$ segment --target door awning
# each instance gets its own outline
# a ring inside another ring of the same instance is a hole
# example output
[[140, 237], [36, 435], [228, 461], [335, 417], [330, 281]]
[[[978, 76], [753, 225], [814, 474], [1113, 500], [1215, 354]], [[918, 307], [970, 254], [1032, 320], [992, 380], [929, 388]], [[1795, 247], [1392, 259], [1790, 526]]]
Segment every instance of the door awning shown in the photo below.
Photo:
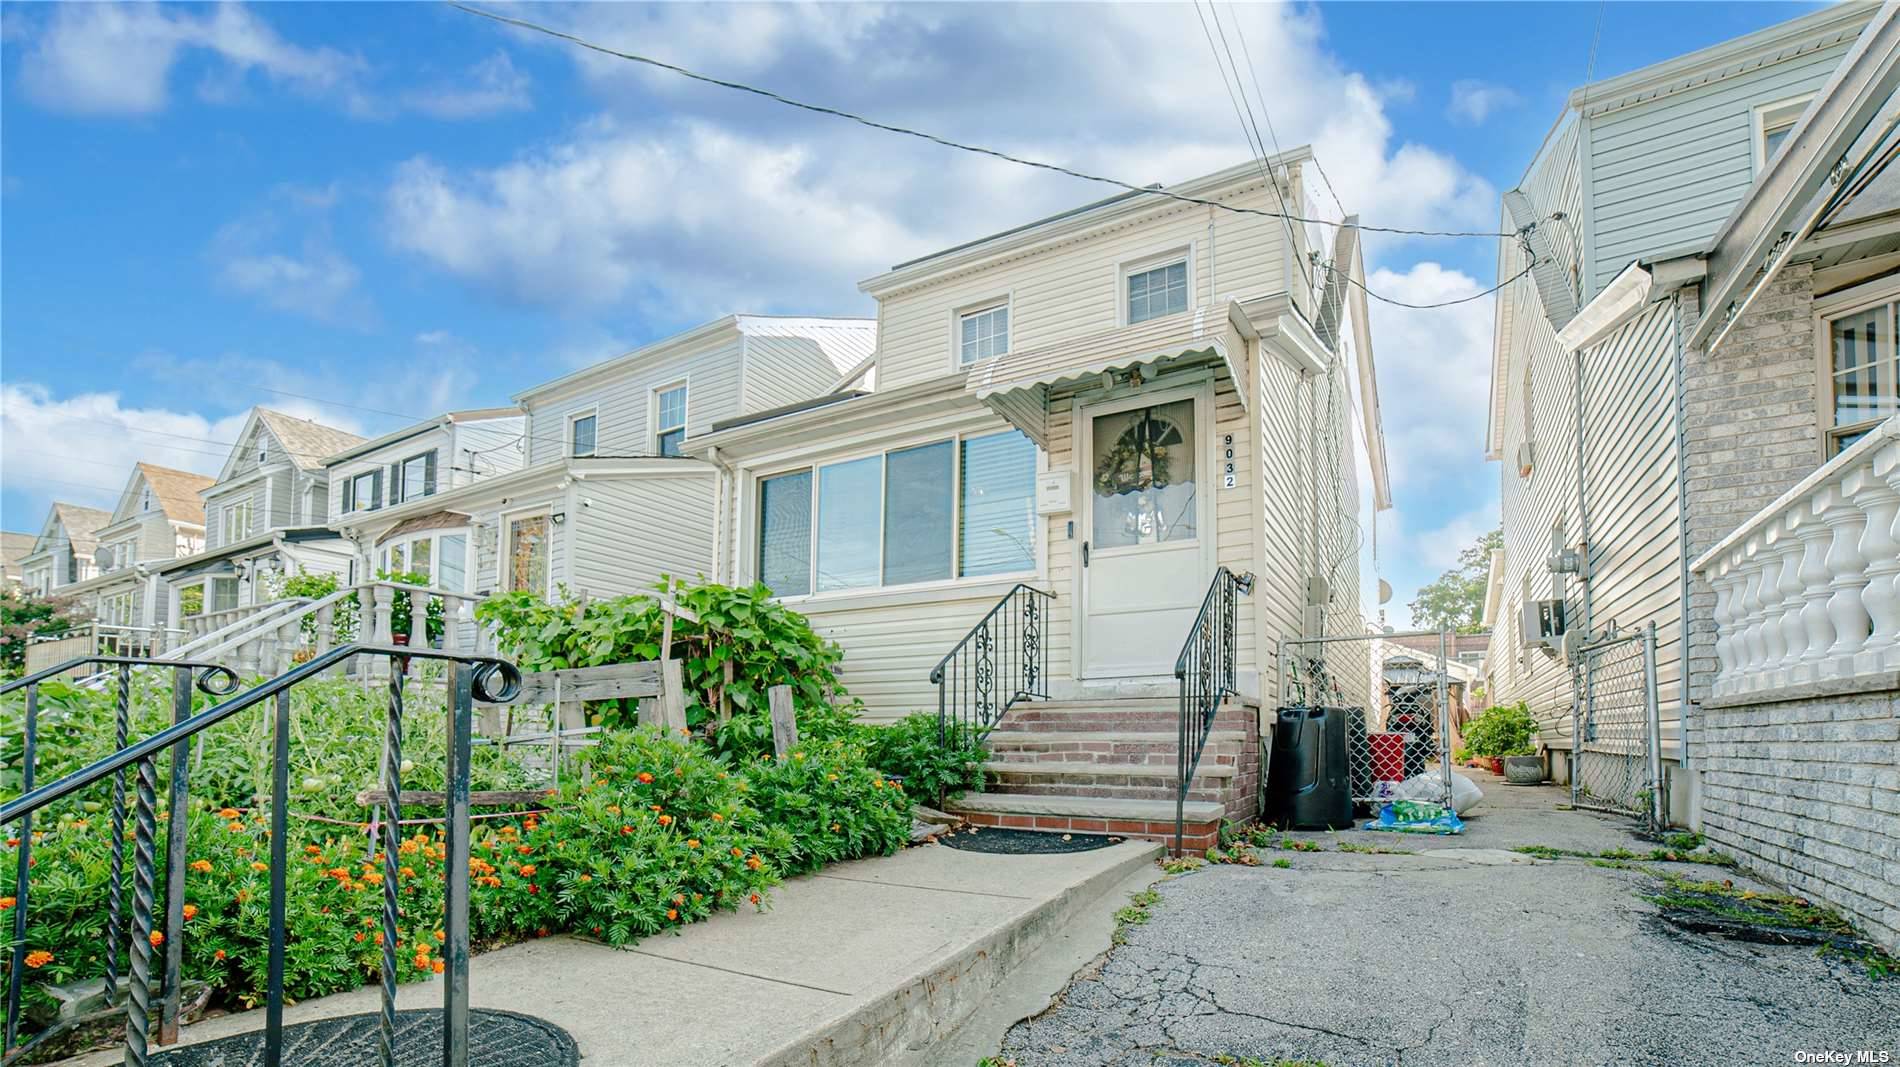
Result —
[[470, 527], [473, 521], [469, 515], [453, 511], [440, 511], [435, 513], [403, 520], [378, 538], [376, 542], [379, 546], [399, 537], [430, 530]]
[[[965, 394], [977, 398], [1036, 441], [1039, 447], [1048, 448], [1047, 399], [1050, 389], [1092, 378], [1103, 373], [1200, 357], [1221, 360], [1236, 383], [1244, 383], [1249, 369], [1243, 311], [1234, 303], [1198, 307], [1188, 314], [1179, 314], [1060, 343], [1013, 351], [971, 368], [966, 379]], [[1247, 389], [1236, 389], [1244, 405]]]

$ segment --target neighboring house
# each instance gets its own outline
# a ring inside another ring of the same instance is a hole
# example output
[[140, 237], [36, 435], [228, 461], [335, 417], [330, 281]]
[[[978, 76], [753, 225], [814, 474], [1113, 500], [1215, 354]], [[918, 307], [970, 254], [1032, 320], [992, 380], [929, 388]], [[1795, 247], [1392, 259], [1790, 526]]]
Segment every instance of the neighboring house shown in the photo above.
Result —
[[1504, 548], [1494, 556], [1486, 611], [1495, 633], [1487, 666], [1492, 702], [1527, 700], [1543, 722], [1543, 743], [1559, 754], [1573, 749], [1573, 707], [1591, 708], [1594, 681], [1576, 687], [1564, 653], [1531, 647], [1537, 602], [1558, 602], [1573, 641], [1656, 626], [1660, 653], [1655, 664], [1667, 812], [1762, 871], [1854, 915], [1891, 948], [1900, 936], [1900, 886], [1891, 864], [1900, 840], [1900, 705], [1900, 554], [1893, 525], [1900, 502], [1900, 396], [1896, 395], [1895, 312], [1900, 303], [1900, 176], [1891, 172], [1894, 90], [1900, 83], [1900, 27], [1891, 8], [1844, 4], [1687, 56], [1579, 89], [1518, 188], [1504, 194], [1505, 230], [1537, 223], [1523, 241], [1501, 241], [1500, 278], [1537, 264], [1498, 299], [1488, 453], [1502, 462]]
[[157, 631], [166, 624], [158, 615], [162, 597], [156, 596], [153, 568], [202, 551], [205, 538], [204, 515], [200, 494], [213, 483], [210, 477], [142, 462], [135, 466], [107, 523], [97, 530], [93, 576], [66, 589], [98, 623], [100, 634], [113, 638], [115, 649], [146, 648]]
[[98, 546], [98, 531], [111, 521], [111, 513], [98, 509], [62, 502], [54, 502], [30, 552], [19, 559], [24, 588], [40, 595], [65, 596], [68, 587], [93, 577], [96, 572], [95, 554]]
[[[468, 590], [481, 594], [525, 590], [544, 595], [611, 596], [650, 592], [664, 574], [689, 579], [713, 572], [722, 474], [717, 464], [681, 453], [687, 436], [705, 433], [714, 423], [810, 399], [865, 374], [876, 328], [866, 320], [730, 315], [520, 393], [514, 398], [526, 418], [504, 444], [471, 443], [475, 427], [431, 424], [438, 447], [479, 450], [487, 463], [443, 482], [439, 457], [436, 491], [392, 497], [390, 467], [428, 448], [394, 441], [334, 457], [330, 523], [374, 569], [416, 569], [416, 544], [424, 544], [432, 576], [443, 582], [442, 561], [463, 550]], [[500, 438], [499, 420], [484, 419], [478, 432]]]
[[15, 588], [23, 587], [23, 574], [20, 563], [22, 559], [33, 552], [37, 538], [34, 534], [4, 531], [0, 535], [0, 584]]
[[[1363, 293], [1344, 279], [1362, 272], [1354, 228], [1329, 249], [1286, 220], [1131, 192], [900, 265], [860, 285], [879, 302], [875, 392], [851, 392], [690, 432], [686, 449], [730, 471], [719, 578], [765, 584], [844, 649], [843, 679], [874, 720], [940, 707], [931, 669], [1021, 582], [1053, 596], [1032, 620], [1011, 600], [1001, 647], [976, 650], [966, 688], [943, 696], [948, 705], [979, 691], [1006, 657], [1047, 654], [1046, 692], [1064, 702], [1003, 721], [1050, 725], [1073, 712], [1070, 731], [1119, 754], [1029, 768], [1000, 756], [993, 788], [961, 802], [971, 818], [1018, 825], [1103, 827], [1113, 811], [1129, 832], [1173, 832], [1173, 740], [1176, 735], [1175, 664], [1218, 566], [1259, 576], [1238, 610], [1237, 659], [1250, 701], [1275, 700], [1274, 642], [1305, 634], [1363, 634], [1356, 552], [1371, 517], [1357, 514], [1353, 439], [1367, 439], [1378, 502], [1387, 500]], [[1221, 815], [1251, 810], [1255, 763], [1253, 715], [1223, 714], [1222, 744], [1205, 758], [1189, 815], [1190, 848]], [[1172, 192], [1264, 213], [1306, 205], [1307, 148], [1173, 186]], [[1339, 645], [1337, 675], [1364, 700], [1367, 648]], [[1308, 253], [1337, 269], [1316, 272]]]
[[153, 617], [174, 628], [197, 616], [231, 617], [272, 599], [271, 584], [281, 577], [302, 572], [348, 575], [354, 556], [351, 546], [328, 528], [328, 485], [324, 459], [362, 443], [360, 436], [322, 424], [260, 407], [252, 409], [216, 481], [200, 492], [204, 510], [205, 542], [202, 551], [151, 567], [160, 578]]

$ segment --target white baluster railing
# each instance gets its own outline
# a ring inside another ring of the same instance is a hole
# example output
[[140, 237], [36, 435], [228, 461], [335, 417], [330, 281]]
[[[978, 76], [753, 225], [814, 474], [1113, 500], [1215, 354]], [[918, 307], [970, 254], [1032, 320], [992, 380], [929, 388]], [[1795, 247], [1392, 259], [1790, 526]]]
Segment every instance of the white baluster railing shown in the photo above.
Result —
[[1743, 696], [1820, 683], [1887, 676], [1900, 669], [1900, 418], [1885, 421], [1736, 530], [1691, 565], [1714, 589], [1718, 672], [1711, 690], [1715, 697]]

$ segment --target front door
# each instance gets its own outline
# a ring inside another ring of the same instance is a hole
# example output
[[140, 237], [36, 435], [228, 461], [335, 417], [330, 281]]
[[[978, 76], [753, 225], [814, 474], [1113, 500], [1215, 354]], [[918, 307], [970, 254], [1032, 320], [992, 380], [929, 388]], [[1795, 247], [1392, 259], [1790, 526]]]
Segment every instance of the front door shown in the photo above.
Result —
[[1206, 409], [1200, 386], [1124, 398], [1082, 409], [1079, 426], [1084, 493], [1080, 640], [1082, 677], [1120, 677], [1169, 674], [1203, 595], [1211, 513], [1201, 491], [1208, 472], [1203, 471]]

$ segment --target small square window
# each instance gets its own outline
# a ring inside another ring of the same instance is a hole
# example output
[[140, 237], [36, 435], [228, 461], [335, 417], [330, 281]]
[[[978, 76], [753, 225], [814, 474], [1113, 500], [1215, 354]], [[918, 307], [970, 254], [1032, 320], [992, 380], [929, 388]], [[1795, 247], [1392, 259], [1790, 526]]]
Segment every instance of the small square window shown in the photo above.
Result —
[[656, 395], [656, 452], [662, 456], [679, 456], [686, 432], [688, 386], [683, 384], [659, 391]]
[[597, 416], [593, 414], [574, 417], [570, 423], [570, 457], [589, 457], [596, 453]]
[[1151, 269], [1129, 274], [1127, 278], [1127, 322], [1133, 324], [1187, 310], [1187, 267], [1185, 259]]
[[1007, 353], [1009, 349], [1009, 309], [1007, 303], [963, 314], [959, 317], [959, 363], [966, 365]]
[[1772, 160], [1798, 124], [1814, 94], [1805, 95], [1757, 107], [1753, 111], [1756, 134], [1753, 148], [1755, 169], [1759, 173]]

